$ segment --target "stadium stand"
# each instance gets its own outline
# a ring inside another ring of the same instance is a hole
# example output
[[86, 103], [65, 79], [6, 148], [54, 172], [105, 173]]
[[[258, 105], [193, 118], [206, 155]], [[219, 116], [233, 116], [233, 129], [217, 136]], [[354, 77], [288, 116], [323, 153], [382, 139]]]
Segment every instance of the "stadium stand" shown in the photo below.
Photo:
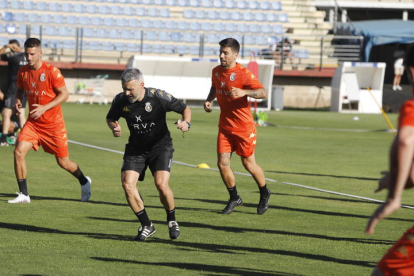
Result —
[[[319, 11], [307, 0], [258, 1], [212, 0], [85, 0], [81, 1], [69, 0], [59, 1], [55, 0], [31, 1], [0, 0], [0, 6], [4, 11], [0, 21], [0, 25], [13, 24], [17, 32], [0, 34], [0, 39], [15, 37], [24, 42], [28, 31], [46, 41], [56, 41], [52, 45], [65, 45], [58, 61], [73, 61], [73, 44], [76, 40], [76, 28], [83, 28], [82, 47], [83, 61], [113, 62], [111, 58], [123, 55], [124, 59], [115, 59], [119, 62], [125, 62], [128, 57], [139, 52], [156, 55], [194, 55], [199, 56], [200, 40], [205, 42], [203, 56], [214, 57], [217, 52], [212, 50], [220, 39], [231, 36], [238, 38], [243, 42], [242, 56], [248, 56], [251, 51], [258, 52], [269, 45], [269, 36], [276, 36], [280, 40], [287, 35], [294, 43], [294, 48], [298, 50], [307, 50], [309, 55], [300, 59], [305, 63], [317, 63], [320, 59], [320, 43], [317, 36], [326, 35], [332, 25], [323, 21], [325, 14]], [[135, 46], [117, 47], [107, 47], [106, 43], [136, 44]], [[325, 62], [335, 64], [336, 60], [326, 56]], [[72, 37], [73, 43], [66, 42]], [[120, 48], [126, 53], [119, 53]]]

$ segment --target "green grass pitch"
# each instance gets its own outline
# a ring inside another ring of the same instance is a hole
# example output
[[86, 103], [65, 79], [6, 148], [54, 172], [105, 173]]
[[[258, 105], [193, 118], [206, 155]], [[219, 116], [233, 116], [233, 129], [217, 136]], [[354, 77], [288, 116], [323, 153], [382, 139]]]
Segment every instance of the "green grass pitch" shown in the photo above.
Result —
[[[139, 226], [135, 216], [127, 205], [120, 182], [121, 154], [70, 144], [70, 156], [93, 181], [91, 202], [80, 203], [80, 189], [77, 180], [57, 166], [54, 157], [41, 151], [29, 153], [27, 157], [29, 191], [33, 202], [29, 204], [6, 204], [18, 189], [13, 172], [13, 147], [0, 147], [0, 275], [277, 275], [368, 275], [376, 263], [397, 238], [413, 224], [413, 209], [401, 209], [379, 224], [373, 237], [362, 233], [377, 203], [292, 186], [280, 182], [295, 183], [317, 188], [382, 200], [387, 193], [373, 194], [381, 171], [387, 169], [389, 147], [394, 135], [385, 131], [387, 124], [381, 115], [359, 115], [359, 121], [351, 120], [356, 114], [341, 114], [325, 112], [273, 111], [268, 113], [271, 127], [259, 127], [256, 157], [267, 177], [278, 182], [267, 182], [272, 194], [268, 211], [262, 216], [255, 214], [259, 196], [256, 185], [251, 177], [236, 175], [238, 190], [245, 204], [229, 216], [217, 213], [226, 205], [228, 194], [217, 171], [201, 169], [174, 164], [170, 183], [176, 199], [177, 217], [182, 232], [179, 240], [169, 240], [165, 213], [150, 175], [138, 187], [144, 197], [147, 210], [157, 229], [156, 234], [143, 243], [133, 242]], [[192, 129], [184, 138], [172, 123], [181, 116], [169, 112], [168, 121], [175, 145], [174, 160], [194, 165], [205, 163], [216, 169], [215, 145], [219, 110], [208, 115], [198, 108], [193, 108]], [[65, 104], [63, 108], [70, 140], [115, 150], [123, 151], [128, 135], [127, 127], [122, 120], [123, 134], [122, 138], [114, 138], [106, 125], [105, 116], [110, 106]], [[245, 173], [238, 156], [234, 155], [232, 161], [233, 171]], [[414, 193], [407, 190], [402, 202], [409, 205], [414, 199]], [[396, 127], [397, 115], [391, 113], [390, 118]]]

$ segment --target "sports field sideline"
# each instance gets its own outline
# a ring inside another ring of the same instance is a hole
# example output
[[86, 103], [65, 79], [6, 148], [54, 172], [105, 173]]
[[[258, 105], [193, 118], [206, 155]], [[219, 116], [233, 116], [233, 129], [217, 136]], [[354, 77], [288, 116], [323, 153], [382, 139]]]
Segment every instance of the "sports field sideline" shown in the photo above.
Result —
[[[273, 111], [268, 113], [270, 122], [276, 126], [258, 128], [257, 160], [264, 170], [267, 178], [278, 181], [267, 183], [272, 192], [269, 211], [262, 216], [255, 214], [259, 196], [253, 180], [245, 175], [236, 175], [238, 190], [245, 204], [230, 215], [222, 215], [218, 213], [228, 201], [228, 195], [217, 171], [200, 169], [175, 163], [171, 174], [171, 186], [176, 197], [177, 217], [183, 235], [176, 241], [169, 240], [164, 211], [159, 202], [157, 192], [150, 177], [138, 185], [158, 232], [144, 243], [132, 242], [138, 226], [134, 215], [127, 205], [120, 182], [121, 154], [75, 144], [70, 145], [71, 157], [93, 181], [91, 202], [86, 203], [79, 202], [80, 189], [76, 179], [57, 167], [53, 156], [42, 152], [28, 154], [28, 185], [33, 203], [14, 205], [5, 203], [18, 190], [13, 171], [13, 147], [0, 147], [0, 236], [0, 275], [159, 275], [163, 274], [182, 275], [368, 275], [376, 263], [390, 246], [413, 222], [413, 209], [402, 209], [380, 223], [374, 235], [369, 237], [362, 232], [377, 203], [363, 199], [347, 197], [280, 183], [293, 183], [315, 188], [380, 200], [385, 198], [386, 193], [374, 194], [380, 172], [387, 169], [387, 154], [394, 134], [385, 131], [388, 126], [381, 115], [358, 115], [359, 121], [353, 121], [354, 114], [341, 114], [325, 112]], [[172, 123], [180, 116], [169, 112], [168, 121], [175, 145], [174, 161], [194, 165], [205, 163], [216, 169], [215, 141], [217, 132], [218, 109], [207, 115], [202, 109], [193, 108], [192, 129], [183, 139]], [[121, 152], [128, 137], [127, 128], [122, 121], [123, 137], [114, 139], [105, 122], [105, 116], [110, 106], [63, 104], [69, 140]], [[238, 156], [234, 155], [232, 165], [234, 171], [245, 173]], [[404, 196], [403, 203], [409, 205], [413, 202], [414, 194], [409, 190]], [[395, 127], [397, 115], [392, 113], [390, 118]]]

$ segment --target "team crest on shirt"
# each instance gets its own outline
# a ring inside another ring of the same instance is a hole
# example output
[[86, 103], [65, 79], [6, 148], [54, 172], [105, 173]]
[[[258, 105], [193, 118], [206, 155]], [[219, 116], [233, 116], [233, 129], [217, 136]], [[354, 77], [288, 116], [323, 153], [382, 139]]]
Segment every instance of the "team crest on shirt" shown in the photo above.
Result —
[[147, 112], [151, 112], [152, 110], [152, 108], [151, 103], [147, 102], [146, 104], [145, 102], [145, 109]]
[[123, 109], [124, 112], [130, 112], [130, 109], [129, 108], [125, 106]]
[[40, 79], [43, 83], [46, 79], [46, 77], [45, 73], [42, 73], [40, 77]]
[[234, 74], [233, 72], [230, 77], [230, 80], [233, 81], [235, 80], [236, 76], [235, 72]]

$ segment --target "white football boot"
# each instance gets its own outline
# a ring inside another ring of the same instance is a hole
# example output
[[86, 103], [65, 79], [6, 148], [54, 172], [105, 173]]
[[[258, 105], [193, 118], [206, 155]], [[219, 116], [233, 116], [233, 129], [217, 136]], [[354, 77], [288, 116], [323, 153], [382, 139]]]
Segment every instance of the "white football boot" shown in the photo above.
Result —
[[15, 199], [11, 200], [8, 200], [8, 203], [29, 203], [31, 202], [30, 197], [31, 196], [27, 196], [22, 193], [15, 193], [18, 195]]
[[88, 201], [91, 196], [91, 185], [92, 181], [87, 175], [86, 177], [88, 181], [85, 185], [81, 185], [81, 201], [84, 202]]

